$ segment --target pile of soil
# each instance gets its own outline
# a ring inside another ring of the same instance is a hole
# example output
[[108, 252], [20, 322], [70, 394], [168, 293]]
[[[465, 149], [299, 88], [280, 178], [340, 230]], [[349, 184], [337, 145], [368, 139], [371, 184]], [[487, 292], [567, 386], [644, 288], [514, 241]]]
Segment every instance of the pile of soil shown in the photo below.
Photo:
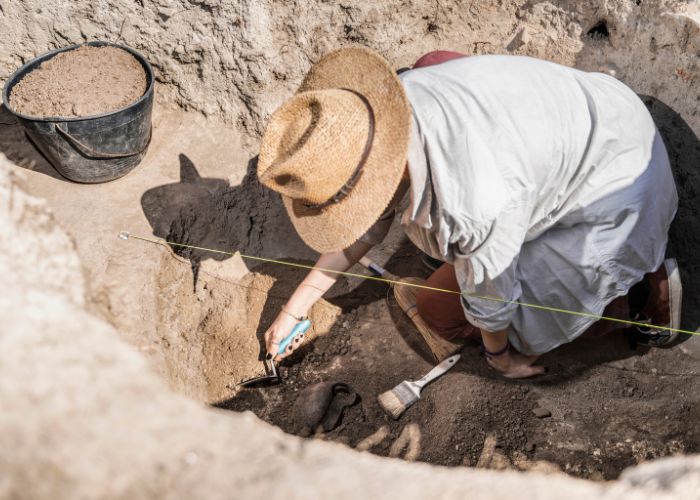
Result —
[[120, 109], [137, 100], [145, 93], [147, 86], [147, 76], [140, 62], [128, 52], [119, 48], [108, 46], [104, 47], [82, 46], [77, 49], [60, 53], [46, 61], [27, 75], [11, 90], [10, 103], [14, 110], [25, 115], [39, 117], [59, 116], [64, 117], [75, 117], [96, 115]]
[[[386, 415], [377, 402], [377, 395], [408, 379], [418, 379], [434, 365], [419, 334], [394, 301], [393, 292], [384, 284], [367, 282], [353, 289], [343, 278], [329, 301], [344, 309], [329, 334], [305, 345], [280, 367], [285, 383], [276, 387], [244, 389], [215, 406], [233, 410], [250, 411], [287, 432], [295, 433], [294, 405], [301, 390], [321, 381], [349, 383], [361, 397], [360, 403], [347, 409], [340, 425], [331, 432], [314, 436], [378, 454], [450, 466], [466, 466], [502, 469], [560, 471], [597, 481], [616, 478], [624, 468], [653, 458], [700, 451], [700, 380], [696, 361], [682, 343], [670, 349], [631, 348], [623, 334], [614, 334], [602, 339], [580, 339], [543, 356], [540, 362], [550, 369], [547, 375], [527, 380], [507, 380], [488, 368], [476, 345], [467, 346], [458, 365], [422, 392], [421, 399], [396, 422]], [[399, 275], [421, 275], [421, 263], [409, 245], [398, 252], [386, 268]], [[293, 283], [300, 281], [304, 272], [271, 268], [263, 270]], [[700, 341], [693, 336], [687, 343]]]

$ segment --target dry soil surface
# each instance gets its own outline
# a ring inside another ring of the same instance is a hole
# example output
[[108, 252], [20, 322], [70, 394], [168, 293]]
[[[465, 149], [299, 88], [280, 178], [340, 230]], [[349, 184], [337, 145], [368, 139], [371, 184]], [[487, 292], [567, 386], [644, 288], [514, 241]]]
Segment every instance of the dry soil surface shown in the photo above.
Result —
[[[623, 333], [596, 340], [579, 340], [544, 356], [541, 361], [550, 369], [547, 375], [532, 380], [508, 381], [488, 369], [475, 344], [467, 346], [457, 367], [423, 391], [421, 399], [396, 422], [387, 416], [377, 403], [376, 396], [406, 379], [419, 379], [431, 366], [429, 354], [413, 325], [403, 314], [386, 285], [368, 282], [349, 292], [350, 283], [343, 281], [329, 300], [344, 311], [329, 334], [302, 348], [292, 359], [284, 362], [281, 371], [286, 380], [281, 386], [246, 389], [216, 406], [240, 411], [248, 410], [289, 432], [294, 432], [293, 407], [300, 390], [320, 381], [348, 382], [360, 394], [361, 402], [347, 409], [341, 424], [331, 432], [316, 438], [341, 442], [353, 447], [371, 447], [371, 451], [380, 455], [399, 456], [441, 465], [552, 471], [561, 470], [580, 477], [600, 480], [616, 478], [625, 467], [657, 457], [700, 451], [700, 386], [697, 362], [686, 347], [700, 339], [690, 338], [670, 349], [631, 349]], [[387, 265], [391, 271], [404, 276], [425, 274], [415, 249], [408, 243], [401, 244]], [[274, 276], [280, 285], [270, 291], [283, 297], [303, 273], [270, 265], [254, 269], [259, 273]], [[276, 313], [274, 307], [262, 315], [260, 332]]]
[[26, 76], [13, 88], [10, 98], [10, 103], [14, 110], [27, 116], [46, 117], [54, 116], [71, 117], [96, 115], [120, 109], [140, 98], [146, 90], [147, 78], [144, 70], [139, 61], [128, 52], [115, 47], [103, 47], [83, 46], [74, 50], [60, 53], [46, 61]]
[[[257, 141], [270, 113], [293, 92], [312, 63], [333, 48], [360, 44], [384, 53], [395, 67], [408, 66], [428, 50], [449, 48], [469, 54], [510, 53], [540, 57], [588, 70], [610, 72], [645, 97], [668, 146], [682, 203], [670, 238], [686, 284], [687, 329], [700, 325], [700, 228], [698, 74], [698, 5], [677, 0], [526, 0], [355, 2], [164, 0], [131, 2], [107, 0], [103, 9], [88, 0], [0, 1], [1, 79], [46, 50], [94, 39], [118, 40], [141, 51], [152, 63], [159, 82], [160, 102], [178, 111], [154, 116], [154, 138], [143, 164], [118, 182], [88, 187], [66, 183], [32, 147], [12, 118], [0, 111], [0, 150], [19, 166], [15, 172], [28, 192], [47, 199], [59, 223], [73, 236], [84, 269], [87, 307], [116, 327], [123, 339], [148, 358], [150, 367], [182, 395], [236, 409], [249, 409], [290, 431], [293, 402], [301, 389], [322, 379], [351, 382], [363, 400], [349, 410], [339, 428], [322, 438], [370, 449], [379, 454], [409, 456], [428, 462], [485, 467], [562, 468], [581, 477], [615, 477], [623, 466], [658, 455], [698, 451], [698, 342], [695, 337], [668, 350], [631, 351], [621, 337], [574, 343], [543, 358], [551, 373], [534, 381], [507, 382], [487, 370], [474, 347], [468, 347], [459, 366], [426, 390], [420, 402], [395, 423], [379, 409], [375, 396], [407, 378], [417, 378], [431, 366], [413, 328], [381, 285], [339, 284], [331, 301], [344, 310], [327, 335], [309, 343], [293, 363], [284, 365], [285, 386], [240, 393], [228, 388], [257, 353], [257, 339], [300, 276], [263, 266], [236, 286], [247, 269], [234, 260], [193, 253], [174, 260], [158, 246], [117, 241], [119, 230], [274, 257], [312, 258], [292, 231], [278, 200], [259, 188], [253, 164]], [[630, 497], [623, 485], [633, 485], [642, 498], [674, 494], [673, 483], [697, 493], [697, 477], [688, 472], [690, 459], [660, 462], [626, 472], [622, 481], [606, 486], [528, 475], [521, 481], [483, 471], [407, 467], [337, 450], [321, 455], [316, 444], [287, 439], [242, 415], [197, 417], [192, 403], [167, 404], [172, 396], [145, 375], [113, 362], [114, 344], [87, 336], [98, 331], [93, 322], [77, 322], [74, 310], [43, 317], [48, 301], [36, 300], [30, 312], [11, 300], [8, 312], [23, 312], [40, 342], [27, 335], [6, 335], [4, 393], [15, 403], [1, 435], [9, 440], [1, 460], [21, 495], [48, 498], [96, 496], [124, 498], [177, 496], [219, 498], [236, 491], [244, 497], [281, 497], [279, 484], [304, 484], [289, 494], [308, 497], [344, 487], [345, 495], [332, 491], [333, 498], [466, 496], [504, 498], [525, 491], [534, 497], [602, 498], [606, 487], [610, 498]], [[58, 253], [55, 246], [30, 259], [38, 244], [13, 254], [35, 273], [42, 261], [57, 285], [72, 283], [49, 258]], [[391, 247], [388, 269], [405, 276], [421, 274], [412, 248]], [[275, 298], [264, 302], [258, 292], [238, 286], [253, 284]], [[55, 488], [55, 484], [79, 482], [81, 491]], [[11, 266], [6, 276], [24, 276], [24, 267]], [[547, 409], [552, 416], [536, 418], [533, 408]], [[238, 335], [255, 340], [239, 348]], [[274, 471], [277, 482], [259, 471]], [[28, 338], [23, 351], [16, 342]]]
[[[24, 167], [26, 187], [49, 200], [61, 225], [73, 231], [90, 286], [88, 300], [93, 310], [121, 329], [123, 338], [147, 356], [153, 368], [183, 395], [235, 410], [250, 410], [287, 431], [293, 431], [292, 410], [299, 390], [319, 381], [342, 381], [351, 384], [363, 399], [348, 411], [339, 428], [321, 438], [354, 446], [374, 434], [372, 452], [382, 455], [408, 455], [429, 463], [552, 470], [558, 467], [577, 476], [600, 479], [616, 477], [625, 466], [659, 456], [698, 452], [700, 407], [698, 376], [699, 343], [696, 336], [667, 350], [631, 350], [621, 336], [594, 341], [577, 341], [542, 358], [550, 374], [530, 381], [506, 381], [489, 371], [474, 345], [465, 350], [463, 360], [447, 376], [426, 389], [420, 401], [396, 423], [384, 414], [375, 397], [405, 379], [418, 378], [432, 366], [418, 334], [396, 305], [386, 285], [342, 280], [314, 315], [319, 337], [281, 368], [287, 382], [281, 387], [236, 392], [235, 385], [259, 366], [260, 337], [305, 271], [269, 265], [254, 267], [251, 274], [235, 259], [199, 252], [182, 252], [175, 258], [159, 246], [116, 239], [120, 230], [219, 249], [243, 249], [245, 253], [308, 262], [312, 255], [306, 254], [284, 215], [280, 201], [258, 188], [253, 161], [248, 162], [230, 129], [195, 115], [155, 112], [155, 134], [149, 153], [140, 168], [116, 182], [90, 187], [65, 183], [31, 147], [17, 125], [3, 125], [0, 147]], [[654, 103], [651, 108], [667, 140], [681, 196], [681, 209], [670, 239], [684, 271], [687, 311], [684, 328], [696, 330], [699, 323], [696, 304], [700, 293], [694, 235], [684, 227], [695, 220], [695, 162], [698, 152], [696, 135], [673, 113]], [[400, 228], [395, 227], [385, 241], [370, 256], [400, 276], [425, 276], [415, 248], [405, 243]], [[536, 407], [550, 411], [551, 417], [537, 418], [533, 412]], [[402, 439], [409, 451], [399, 449]]]

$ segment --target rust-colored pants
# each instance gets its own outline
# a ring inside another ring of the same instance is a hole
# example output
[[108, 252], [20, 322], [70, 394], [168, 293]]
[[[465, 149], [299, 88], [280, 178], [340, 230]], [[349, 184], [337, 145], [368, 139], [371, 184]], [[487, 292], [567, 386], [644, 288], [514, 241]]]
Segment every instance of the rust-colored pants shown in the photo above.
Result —
[[[418, 312], [423, 319], [436, 333], [450, 340], [459, 338], [478, 339], [480, 334], [479, 329], [470, 324], [466, 318], [461, 303], [461, 295], [430, 290], [421, 289], [417, 295], [416, 306]], [[439, 288], [460, 292], [454, 268], [451, 264], [443, 264], [427, 279], [427, 286]], [[606, 308], [602, 315], [619, 319], [629, 319], [629, 312], [627, 296], [614, 299]], [[583, 335], [587, 337], [599, 337], [625, 325], [619, 323], [601, 320], [593, 324]]]

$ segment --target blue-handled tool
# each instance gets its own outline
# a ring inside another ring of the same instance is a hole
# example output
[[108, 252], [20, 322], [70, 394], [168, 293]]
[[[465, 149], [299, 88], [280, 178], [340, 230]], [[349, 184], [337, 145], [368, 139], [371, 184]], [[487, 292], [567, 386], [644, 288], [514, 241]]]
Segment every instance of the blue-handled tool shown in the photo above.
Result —
[[284, 354], [287, 348], [295, 338], [306, 333], [311, 325], [311, 321], [308, 319], [306, 319], [296, 324], [291, 333], [287, 336], [280, 342], [278, 351], [277, 355], [281, 355]]
[[[261, 376], [249, 379], [244, 381], [238, 385], [251, 387], [249, 386], [269, 385], [281, 382], [281, 378], [277, 369], [276, 363], [269, 354], [263, 361], [265, 370], [265, 374]], [[295, 325], [291, 332], [280, 343], [277, 355], [282, 355], [286, 349], [294, 339], [306, 333], [312, 324], [310, 320], [306, 319]]]

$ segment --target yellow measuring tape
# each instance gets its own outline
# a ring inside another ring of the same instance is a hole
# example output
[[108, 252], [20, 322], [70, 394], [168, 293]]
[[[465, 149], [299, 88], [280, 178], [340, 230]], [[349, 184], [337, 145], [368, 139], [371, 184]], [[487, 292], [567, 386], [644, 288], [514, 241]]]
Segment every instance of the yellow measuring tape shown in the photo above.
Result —
[[700, 335], [700, 332], [661, 326], [604, 316], [535, 304], [532, 304], [495, 297], [463, 293], [463, 292], [388, 279], [376, 276], [322, 268], [311, 265], [302, 264], [226, 251], [207, 248], [164, 240], [145, 237], [133, 234], [127, 231], [123, 231], [118, 234], [120, 239], [127, 240], [131, 238], [163, 246], [175, 246], [231, 256], [239, 255], [241, 258], [251, 260], [311, 270], [317, 270], [339, 275], [377, 281], [393, 285], [409, 286], [434, 291], [460, 295], [508, 304], [513, 304], [524, 307], [590, 318], [597, 320], [604, 320], [631, 326], [637, 326], [693, 335]]

